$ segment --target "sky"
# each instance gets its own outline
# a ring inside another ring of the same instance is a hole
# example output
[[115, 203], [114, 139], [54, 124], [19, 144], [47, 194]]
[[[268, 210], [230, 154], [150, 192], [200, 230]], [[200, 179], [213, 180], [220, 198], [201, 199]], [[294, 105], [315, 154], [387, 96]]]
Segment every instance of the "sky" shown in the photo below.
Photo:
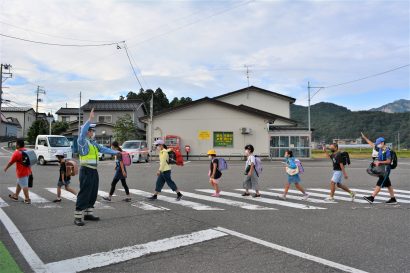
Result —
[[[83, 45], [115, 43], [113, 45], [93, 47], [76, 47], [36, 44], [0, 36], [0, 61], [4, 64], [12, 64], [13, 78], [4, 81], [4, 98], [12, 102], [5, 106], [35, 106], [35, 90], [39, 84], [47, 93], [41, 96], [40, 111], [53, 113], [61, 107], [78, 107], [80, 90], [83, 104], [90, 99], [117, 99], [131, 91], [137, 92], [141, 88], [162, 89], [170, 101], [174, 96], [198, 99], [205, 96], [212, 97], [248, 86], [246, 65], [249, 71], [249, 84], [296, 98], [296, 104], [307, 105], [307, 87], [308, 81], [315, 87], [327, 87], [387, 71], [410, 63], [410, 1], [346, 1], [201, 1], [152, 1], [64, 0], [46, 1], [0, 0], [0, 33], [29, 40], [50, 43]], [[366, 110], [400, 99], [410, 99], [410, 68], [408, 66], [394, 71], [353, 83], [322, 89], [312, 98], [312, 104], [324, 101], [342, 105], [352, 110]], [[127, 57], [124, 45], [121, 41], [125, 41], [141, 85], [136, 80]], [[319, 89], [312, 88], [312, 95]]]

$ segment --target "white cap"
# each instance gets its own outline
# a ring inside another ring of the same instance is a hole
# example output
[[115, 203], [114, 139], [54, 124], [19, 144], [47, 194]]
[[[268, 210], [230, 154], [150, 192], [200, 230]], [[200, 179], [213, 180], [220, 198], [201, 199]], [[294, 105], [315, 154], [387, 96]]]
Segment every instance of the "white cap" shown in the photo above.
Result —
[[155, 141], [154, 144], [155, 146], [159, 145], [163, 145], [166, 143], [161, 139], [159, 139]]
[[60, 150], [56, 150], [58, 151], [53, 155], [56, 156], [64, 156], [64, 151]]

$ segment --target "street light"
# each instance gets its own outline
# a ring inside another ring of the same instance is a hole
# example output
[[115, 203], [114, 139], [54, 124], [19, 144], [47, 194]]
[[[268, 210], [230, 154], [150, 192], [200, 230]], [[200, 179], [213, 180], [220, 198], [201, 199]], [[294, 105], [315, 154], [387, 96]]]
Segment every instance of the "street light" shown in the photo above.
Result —
[[55, 118], [51, 115], [48, 115], [46, 118], [49, 123], [49, 135], [51, 135], [51, 131], [52, 127], [51, 126], [52, 122], [54, 119]]

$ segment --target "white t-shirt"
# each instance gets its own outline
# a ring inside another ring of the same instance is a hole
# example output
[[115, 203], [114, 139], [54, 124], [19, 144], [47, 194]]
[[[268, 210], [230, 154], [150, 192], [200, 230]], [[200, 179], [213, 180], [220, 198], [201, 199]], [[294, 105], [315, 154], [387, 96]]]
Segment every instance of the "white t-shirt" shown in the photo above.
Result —
[[256, 160], [254, 155], [249, 155], [247, 160], [246, 163], [246, 168], [252, 164], [252, 162], [255, 166], [256, 164]]

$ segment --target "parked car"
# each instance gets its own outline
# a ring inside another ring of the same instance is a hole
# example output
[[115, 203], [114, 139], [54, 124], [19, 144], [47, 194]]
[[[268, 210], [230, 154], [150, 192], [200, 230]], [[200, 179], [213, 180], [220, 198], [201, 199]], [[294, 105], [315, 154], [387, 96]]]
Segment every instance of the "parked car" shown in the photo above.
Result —
[[131, 157], [133, 163], [141, 162], [142, 161], [149, 162], [150, 157], [149, 152], [149, 150], [147, 146], [147, 142], [144, 140], [131, 140], [124, 142], [122, 146], [122, 150], [129, 153]]
[[57, 158], [54, 156], [57, 150], [62, 150], [66, 159], [72, 159], [72, 153], [71, 144], [65, 136], [55, 135], [38, 135], [36, 139], [35, 146], [35, 152], [38, 160], [38, 164], [43, 165], [47, 164], [47, 162], [57, 162]]
[[[113, 159], [114, 157], [114, 155], [108, 154], [98, 153], [99, 159], [101, 161], [108, 159]], [[105, 146], [109, 148], [110, 148], [109, 144], [108, 146]]]

